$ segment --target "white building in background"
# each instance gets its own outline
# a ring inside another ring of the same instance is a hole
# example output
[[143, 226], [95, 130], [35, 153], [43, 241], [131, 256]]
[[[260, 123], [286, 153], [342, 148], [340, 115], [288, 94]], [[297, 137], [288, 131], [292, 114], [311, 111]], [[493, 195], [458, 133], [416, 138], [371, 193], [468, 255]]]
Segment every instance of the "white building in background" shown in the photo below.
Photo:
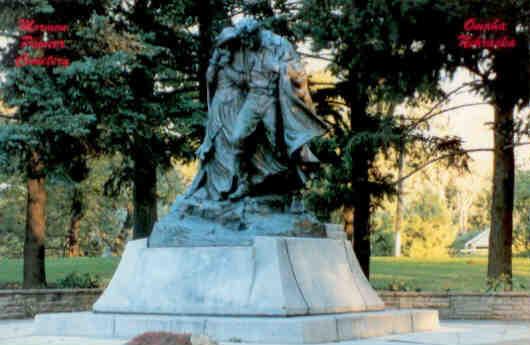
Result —
[[471, 254], [487, 252], [489, 247], [489, 236], [491, 230], [487, 229], [472, 237], [472, 238], [465, 242], [462, 252]]

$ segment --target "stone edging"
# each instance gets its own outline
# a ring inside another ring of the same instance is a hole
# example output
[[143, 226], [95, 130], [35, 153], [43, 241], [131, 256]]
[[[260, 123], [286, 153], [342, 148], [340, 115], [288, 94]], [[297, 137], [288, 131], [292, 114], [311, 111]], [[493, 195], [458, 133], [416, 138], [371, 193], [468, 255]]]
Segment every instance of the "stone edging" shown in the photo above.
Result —
[[66, 312], [89, 310], [92, 305], [102, 292], [102, 289], [15, 289], [13, 290], [0, 290], [0, 319], [13, 319], [30, 318], [39, 313]]
[[46, 294], [73, 294], [88, 293], [92, 294], [95, 293], [101, 293], [105, 290], [101, 288], [89, 289], [69, 289], [63, 288], [61, 289], [0, 289], [0, 296], [5, 295], [23, 295]]
[[395, 291], [378, 291], [379, 295], [391, 296], [412, 297], [423, 297], [427, 296], [432, 297], [460, 296], [464, 296], [499, 297], [530, 297], [530, 292], [524, 292], [520, 291], [512, 292], [433, 292]]
[[[441, 319], [485, 319], [508, 320], [530, 320], [530, 292], [494, 292], [490, 293], [468, 292], [420, 292], [378, 291], [379, 295], [383, 300], [388, 308], [397, 309], [438, 309]], [[67, 312], [89, 310], [104, 289], [34, 289], [28, 290], [22, 289], [16, 290], [0, 290], [0, 319], [28, 318], [38, 313]]]
[[387, 307], [400, 309], [413, 308], [433, 308], [438, 310], [442, 319], [483, 319], [506, 320], [530, 320], [530, 293], [526, 292], [493, 292], [489, 293], [469, 292], [453, 292], [441, 293], [419, 292], [402, 292], [382, 291], [378, 293], [384, 301]]

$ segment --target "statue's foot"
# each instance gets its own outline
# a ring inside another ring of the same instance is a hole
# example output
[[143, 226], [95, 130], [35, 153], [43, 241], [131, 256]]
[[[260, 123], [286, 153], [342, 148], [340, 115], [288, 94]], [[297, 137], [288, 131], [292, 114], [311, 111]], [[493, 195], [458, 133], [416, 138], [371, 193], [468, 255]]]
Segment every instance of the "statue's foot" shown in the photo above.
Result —
[[247, 195], [248, 195], [249, 191], [249, 187], [248, 183], [243, 183], [241, 184], [240, 184], [234, 193], [230, 194], [230, 195], [228, 198], [233, 201], [238, 200]]

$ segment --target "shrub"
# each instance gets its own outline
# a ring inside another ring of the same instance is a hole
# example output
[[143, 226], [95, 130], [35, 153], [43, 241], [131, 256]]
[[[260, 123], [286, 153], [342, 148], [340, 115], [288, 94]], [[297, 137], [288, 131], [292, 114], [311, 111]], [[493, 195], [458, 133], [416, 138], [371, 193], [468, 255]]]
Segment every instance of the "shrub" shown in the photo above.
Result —
[[6, 282], [4, 283], [0, 283], [0, 289], [21, 289], [22, 287], [21, 283], [17, 282]]
[[98, 288], [102, 286], [102, 281], [99, 275], [95, 275], [90, 273], [81, 274], [77, 272], [72, 272], [57, 282], [57, 288]]
[[430, 191], [427, 191], [417, 195], [417, 199], [409, 203], [406, 210], [403, 225], [403, 255], [417, 258], [432, 257], [440, 257], [449, 255], [449, 248], [456, 237], [456, 231], [455, 227], [452, 223], [450, 213], [440, 196]]
[[495, 292], [511, 290], [517, 290], [526, 291], [529, 287], [527, 281], [522, 281], [516, 278], [511, 278], [511, 285], [512, 289], [510, 289], [510, 280], [508, 276], [503, 274], [497, 279], [492, 279], [488, 278], [486, 281], [486, 287], [485, 292]]
[[414, 291], [418, 292], [422, 290], [420, 288], [416, 288], [409, 282], [407, 282], [399, 280], [393, 280], [388, 283], [388, 284], [385, 290], [390, 291]]

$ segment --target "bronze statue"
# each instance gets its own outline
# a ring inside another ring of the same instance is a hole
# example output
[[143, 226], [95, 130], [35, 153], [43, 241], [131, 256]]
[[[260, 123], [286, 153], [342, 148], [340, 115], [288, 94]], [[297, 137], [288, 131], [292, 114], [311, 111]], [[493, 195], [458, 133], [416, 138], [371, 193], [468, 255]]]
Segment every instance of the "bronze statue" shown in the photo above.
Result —
[[286, 39], [262, 28], [258, 21], [247, 18], [223, 30], [217, 38], [207, 73], [208, 87], [208, 115], [205, 138], [197, 152], [201, 167], [187, 192], [176, 200], [170, 213], [156, 224], [149, 241], [149, 246], [232, 245], [250, 244], [254, 236], [300, 236], [321, 237], [325, 236], [324, 226], [305, 210], [296, 193], [305, 184], [307, 167], [319, 162], [309, 149], [308, 144], [312, 139], [325, 133], [325, 124], [316, 116], [307, 85], [307, 78], [299, 57], [294, 48]]
[[234, 26], [225, 28], [217, 39], [207, 76], [209, 88], [208, 117], [205, 140], [196, 154], [201, 160], [201, 167], [188, 193], [201, 198], [220, 200], [228, 199], [237, 200], [245, 196], [280, 192], [273, 186], [279, 181], [293, 180], [293, 188], [301, 186], [294, 181], [295, 175], [303, 182], [305, 177], [300, 165], [317, 161], [306, 146], [311, 139], [324, 133], [325, 125], [315, 116], [305, 81], [306, 77], [298, 55], [287, 40], [267, 30], [262, 29], [256, 20], [244, 19]]

